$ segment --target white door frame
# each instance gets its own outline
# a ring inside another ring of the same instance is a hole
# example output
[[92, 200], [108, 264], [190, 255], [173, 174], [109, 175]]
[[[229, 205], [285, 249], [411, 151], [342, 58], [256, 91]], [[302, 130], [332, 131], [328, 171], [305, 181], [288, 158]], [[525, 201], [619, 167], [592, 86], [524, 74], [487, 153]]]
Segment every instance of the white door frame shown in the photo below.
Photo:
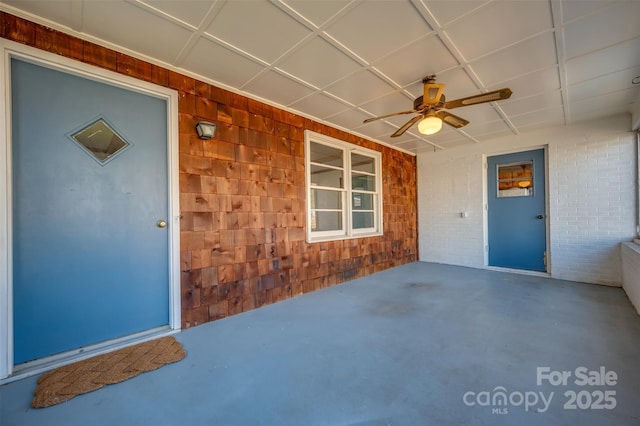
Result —
[[167, 104], [167, 144], [169, 235], [169, 327], [154, 331], [153, 336], [143, 333], [67, 353], [63, 357], [55, 356], [39, 365], [46, 365], [40, 371], [59, 364], [68, 363], [70, 358], [77, 359], [82, 354], [103, 352], [118, 346], [123, 346], [161, 334], [167, 334], [181, 328], [179, 236], [180, 214], [179, 203], [178, 132], [178, 93], [174, 90], [140, 80], [4, 39], [0, 39], [1, 64], [0, 70], [0, 117], [5, 117], [0, 132], [0, 176], [6, 177], [6, 184], [0, 186], [0, 382], [15, 373], [13, 355], [13, 318], [12, 197], [12, 177], [11, 80], [11, 59], [16, 58], [42, 66], [165, 100]]

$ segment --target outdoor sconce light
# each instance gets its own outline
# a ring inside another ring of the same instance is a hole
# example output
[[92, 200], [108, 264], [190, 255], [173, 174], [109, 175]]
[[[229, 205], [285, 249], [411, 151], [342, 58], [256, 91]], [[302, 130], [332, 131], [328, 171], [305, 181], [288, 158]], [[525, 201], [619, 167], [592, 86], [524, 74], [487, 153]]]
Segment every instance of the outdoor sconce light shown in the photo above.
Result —
[[201, 121], [196, 124], [196, 128], [199, 138], [206, 140], [212, 139], [215, 135], [216, 129], [216, 124], [211, 123], [209, 122]]

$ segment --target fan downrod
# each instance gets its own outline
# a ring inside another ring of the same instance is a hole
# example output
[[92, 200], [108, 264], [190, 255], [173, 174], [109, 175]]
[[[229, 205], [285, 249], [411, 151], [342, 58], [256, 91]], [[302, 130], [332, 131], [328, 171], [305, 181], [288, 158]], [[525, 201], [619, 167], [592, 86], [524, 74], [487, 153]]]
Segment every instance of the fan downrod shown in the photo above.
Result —
[[423, 84], [434, 83], [436, 80], [436, 76], [435, 74], [431, 74], [429, 75], [425, 75], [427, 76], [423, 77], [422, 82]]

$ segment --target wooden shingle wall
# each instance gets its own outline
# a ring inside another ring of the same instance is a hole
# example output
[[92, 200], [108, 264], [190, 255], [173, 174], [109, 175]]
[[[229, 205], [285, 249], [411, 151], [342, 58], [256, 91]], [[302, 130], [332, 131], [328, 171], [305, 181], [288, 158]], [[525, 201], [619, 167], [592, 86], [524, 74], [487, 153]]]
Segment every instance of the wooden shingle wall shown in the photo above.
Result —
[[[173, 89], [179, 92], [180, 175], [182, 324], [184, 328], [232, 315], [399, 265], [417, 260], [417, 219], [416, 158], [409, 155], [161, 67], [10, 15], [0, 12], [0, 29], [2, 37]], [[305, 242], [305, 208], [304, 133], [306, 129], [382, 152], [384, 236], [310, 244]], [[199, 119], [217, 123], [217, 134], [213, 140], [199, 140], [193, 128]]]

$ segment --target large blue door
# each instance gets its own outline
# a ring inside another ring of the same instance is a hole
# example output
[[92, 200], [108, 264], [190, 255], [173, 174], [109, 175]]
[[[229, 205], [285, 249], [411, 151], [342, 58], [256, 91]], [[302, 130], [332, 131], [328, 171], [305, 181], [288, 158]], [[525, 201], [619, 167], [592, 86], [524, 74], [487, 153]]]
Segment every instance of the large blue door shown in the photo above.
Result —
[[535, 271], [546, 271], [546, 226], [544, 149], [531, 151], [488, 157], [488, 201], [489, 265], [492, 266]]
[[168, 216], [167, 163], [167, 104], [164, 100], [12, 58], [11, 68], [12, 130], [12, 173], [14, 360], [17, 364], [169, 324], [168, 231], [158, 221]]

